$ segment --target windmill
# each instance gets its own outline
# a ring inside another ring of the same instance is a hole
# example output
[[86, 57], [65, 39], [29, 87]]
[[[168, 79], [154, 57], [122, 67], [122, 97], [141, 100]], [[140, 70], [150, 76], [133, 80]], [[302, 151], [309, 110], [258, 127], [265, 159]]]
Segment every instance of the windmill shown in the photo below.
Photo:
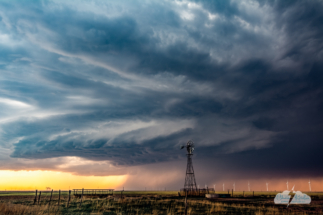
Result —
[[185, 191], [197, 191], [196, 183], [193, 166], [192, 161], [192, 157], [194, 149], [194, 144], [191, 140], [187, 142], [186, 146], [183, 146], [180, 148], [182, 149], [186, 147], [187, 151], [187, 165], [185, 181], [184, 188]]
[[311, 193], [311, 186], [310, 179], [308, 183], [309, 183], [309, 190]]
[[288, 179], [286, 185], [287, 183], [287, 191], [288, 189]]
[[250, 193], [250, 184], [248, 180], [248, 189]]
[[268, 183], [266, 181], [266, 187], [268, 192]]

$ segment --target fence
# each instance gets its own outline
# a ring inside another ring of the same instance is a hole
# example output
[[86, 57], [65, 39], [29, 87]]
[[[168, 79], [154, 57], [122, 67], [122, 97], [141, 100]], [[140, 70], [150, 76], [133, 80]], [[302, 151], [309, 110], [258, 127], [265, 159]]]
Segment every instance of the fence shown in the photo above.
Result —
[[96, 196], [101, 197], [106, 196], [113, 195], [114, 189], [73, 189], [73, 195], [77, 197], [88, 196]]
[[[161, 195], [165, 192], [165, 195], [181, 196], [185, 196], [185, 190], [181, 189], [180, 191], [176, 190], [170, 191], [161, 191], [133, 190], [125, 190], [103, 189], [76, 189], [72, 190], [53, 190], [49, 191], [47, 190], [25, 191], [0, 191], [0, 196], [13, 195], [30, 195], [34, 196], [33, 201], [34, 204], [38, 204], [42, 201], [51, 204], [59, 204], [63, 195], [65, 200], [68, 198], [70, 199], [72, 195], [79, 198], [82, 197], [82, 190], [83, 192], [83, 196], [88, 197], [100, 197], [98, 198], [106, 197], [110, 195], [120, 196], [122, 197], [126, 196], [139, 195]], [[282, 191], [233, 191], [232, 189], [225, 191], [214, 190], [213, 188], [208, 188], [204, 189], [198, 189], [192, 192], [188, 191], [187, 196], [196, 196], [205, 197], [205, 194], [213, 194], [215, 193], [225, 197], [242, 198], [273, 198]], [[313, 199], [323, 199], [323, 192], [319, 192], [311, 191], [313, 192], [303, 191], [303, 193], [307, 194]]]

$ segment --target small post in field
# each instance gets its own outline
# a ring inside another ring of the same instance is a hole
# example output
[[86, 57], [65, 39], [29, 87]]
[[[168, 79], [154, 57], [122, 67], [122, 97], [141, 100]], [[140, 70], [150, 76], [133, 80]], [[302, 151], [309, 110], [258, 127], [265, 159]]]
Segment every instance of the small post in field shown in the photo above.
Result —
[[52, 198], [53, 190], [54, 189], [52, 189], [49, 202], [49, 206], [50, 206]]
[[59, 190], [59, 194], [58, 203], [58, 207], [60, 204], [60, 200], [61, 190]]
[[121, 199], [122, 201], [123, 197], [124, 186], [123, 189], [121, 192]]
[[68, 207], [70, 202], [71, 190], [69, 190], [69, 194], [67, 206]]
[[41, 194], [41, 190], [39, 193], [38, 200], [38, 205], [40, 202]]
[[37, 189], [36, 191], [34, 201], [34, 206], [36, 204], [37, 198]]

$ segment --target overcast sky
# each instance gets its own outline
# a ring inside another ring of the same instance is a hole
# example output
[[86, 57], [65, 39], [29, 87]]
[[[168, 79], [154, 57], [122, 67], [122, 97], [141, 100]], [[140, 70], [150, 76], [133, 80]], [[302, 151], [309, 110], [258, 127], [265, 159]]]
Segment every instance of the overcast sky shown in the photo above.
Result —
[[126, 182], [134, 188], [144, 187], [139, 183], [148, 180], [151, 186], [181, 187], [184, 183], [185, 163], [185, 152], [179, 148], [190, 139], [195, 142], [196, 148], [193, 160], [198, 184], [221, 182], [227, 180], [306, 178], [322, 178], [323, 157], [323, 4], [322, 0], [300, 1], [254, 1], [250, 0], [212, 1], [48, 1], [8, 1], [0, 2], [0, 170], [51, 170], [69, 172], [78, 175], [131, 175], [133, 180]]

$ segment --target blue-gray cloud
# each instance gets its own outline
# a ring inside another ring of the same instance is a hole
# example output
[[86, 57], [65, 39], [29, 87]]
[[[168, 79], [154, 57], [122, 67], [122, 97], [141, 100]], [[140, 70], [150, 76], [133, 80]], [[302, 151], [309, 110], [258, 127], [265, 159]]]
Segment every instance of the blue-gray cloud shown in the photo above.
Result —
[[[322, 85], [323, 80], [322, 23], [323, 6], [321, 1], [297, 1], [286, 3], [282, 1], [216, 1], [165, 1], [135, 2], [72, 1], [20, 2], [5, 1], [0, 4], [0, 109], [0, 133], [1, 147], [10, 151], [10, 159], [24, 158], [33, 159], [77, 156], [96, 161], [109, 161], [115, 166], [127, 166], [176, 160], [181, 156], [178, 147], [189, 139], [193, 139], [198, 147], [196, 151], [197, 157], [203, 160], [204, 156], [231, 160], [225, 164], [242, 168], [242, 163], [258, 171], [260, 162], [270, 173], [269, 158], [284, 153], [277, 162], [286, 162], [302, 152], [315, 155], [321, 150], [319, 144], [322, 140]], [[306, 169], [306, 166], [281, 165], [282, 169]], [[262, 155], [250, 158], [246, 151]], [[312, 168], [312, 175], [318, 169]], [[310, 144], [305, 138], [310, 137]], [[245, 161], [237, 161], [237, 157]]]

